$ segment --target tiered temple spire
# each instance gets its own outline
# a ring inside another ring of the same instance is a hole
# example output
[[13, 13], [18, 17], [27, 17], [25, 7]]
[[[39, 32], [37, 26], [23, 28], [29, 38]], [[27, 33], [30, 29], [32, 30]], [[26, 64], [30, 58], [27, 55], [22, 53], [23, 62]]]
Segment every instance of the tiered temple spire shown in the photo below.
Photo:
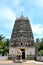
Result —
[[32, 31], [30, 22], [27, 17], [24, 17], [22, 13], [21, 17], [17, 18], [15, 21], [15, 22], [12, 33], [11, 38], [10, 45], [13, 47], [21, 47], [19, 46], [23, 47], [21, 46], [27, 47], [35, 45], [34, 44], [34, 40]]

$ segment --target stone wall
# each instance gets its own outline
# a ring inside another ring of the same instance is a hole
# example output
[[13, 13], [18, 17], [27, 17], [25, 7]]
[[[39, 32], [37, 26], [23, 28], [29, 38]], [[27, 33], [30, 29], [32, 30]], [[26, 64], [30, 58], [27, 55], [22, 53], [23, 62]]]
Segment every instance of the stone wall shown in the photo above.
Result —
[[35, 47], [28, 47], [30, 48], [26, 48], [25, 51], [25, 55], [26, 59], [31, 59], [35, 58]]
[[39, 61], [43, 61], [43, 56], [36, 56], [36, 60]]
[[33, 47], [29, 47], [25, 49], [26, 56], [27, 54], [30, 55], [35, 55], [35, 48]]
[[[27, 48], [28, 47], [24, 48], [25, 50], [25, 59], [30, 58], [30, 57], [33, 58], [35, 57], [35, 47], [29, 47]], [[16, 56], [16, 51], [22, 49], [20, 47], [18, 48], [9, 48], [9, 55], [13, 57], [14, 56]]]
[[8, 58], [8, 56], [0, 56], [0, 60], [7, 60]]

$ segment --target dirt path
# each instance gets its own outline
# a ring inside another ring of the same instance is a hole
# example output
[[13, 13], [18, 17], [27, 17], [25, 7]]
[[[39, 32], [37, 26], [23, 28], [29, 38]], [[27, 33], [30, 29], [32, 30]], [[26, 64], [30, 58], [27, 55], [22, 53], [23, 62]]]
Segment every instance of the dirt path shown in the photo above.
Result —
[[24, 61], [24, 65], [43, 65], [43, 62], [33, 61], [35, 60], [30, 60], [25, 62]]
[[33, 61], [35, 60], [30, 60], [20, 63], [15, 63], [11, 60], [2, 61], [4, 60], [0, 61], [0, 65], [3, 64], [4, 65], [8, 64], [7, 65], [11, 64], [9, 65], [43, 65], [43, 62]]
[[3, 59], [1, 62], [0, 60], [0, 64], [10, 64], [14, 62], [11, 60], [6, 60], [4, 61]]

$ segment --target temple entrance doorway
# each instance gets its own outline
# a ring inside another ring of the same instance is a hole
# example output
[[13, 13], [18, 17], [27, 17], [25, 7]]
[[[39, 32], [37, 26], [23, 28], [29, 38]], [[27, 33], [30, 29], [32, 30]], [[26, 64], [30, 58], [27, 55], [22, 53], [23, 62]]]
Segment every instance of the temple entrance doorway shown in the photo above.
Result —
[[25, 49], [20, 49], [22, 52], [22, 59], [25, 59]]

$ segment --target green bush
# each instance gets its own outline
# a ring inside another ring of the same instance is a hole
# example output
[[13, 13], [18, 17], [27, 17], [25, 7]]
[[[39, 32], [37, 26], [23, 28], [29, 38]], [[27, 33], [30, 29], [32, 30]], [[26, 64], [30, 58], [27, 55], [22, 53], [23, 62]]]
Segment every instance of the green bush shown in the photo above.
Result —
[[39, 57], [40, 55], [43, 56], [43, 50], [40, 50], [38, 53]]
[[40, 50], [41, 54], [42, 57], [43, 55], [43, 50]]

